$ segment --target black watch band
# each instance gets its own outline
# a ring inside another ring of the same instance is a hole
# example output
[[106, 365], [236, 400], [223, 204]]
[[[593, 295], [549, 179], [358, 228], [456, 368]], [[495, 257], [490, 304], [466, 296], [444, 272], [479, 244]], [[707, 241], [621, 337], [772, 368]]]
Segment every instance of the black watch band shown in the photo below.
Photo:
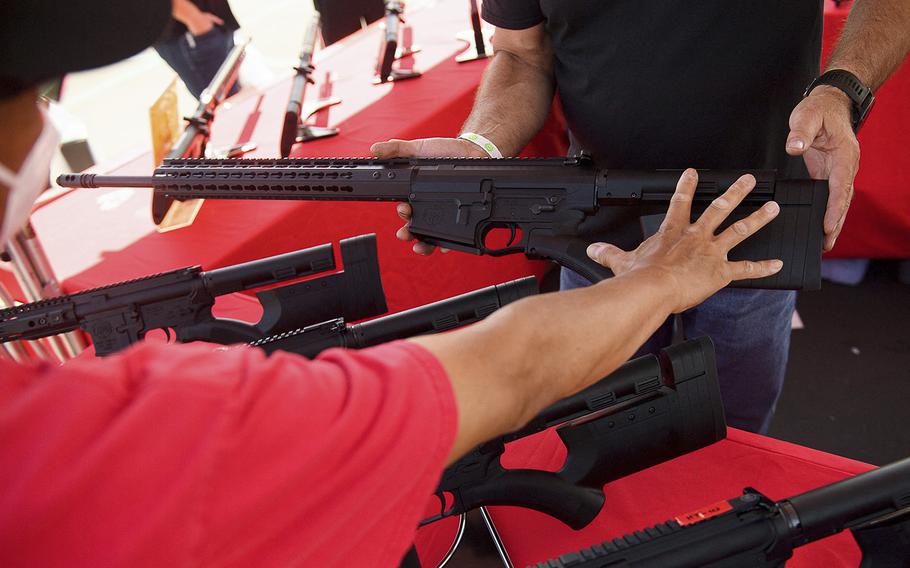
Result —
[[811, 82], [804, 92], [804, 97], [808, 96], [813, 89], [820, 85], [828, 85], [838, 88], [848, 96], [852, 102], [852, 122], [854, 132], [858, 131], [860, 126], [867, 116], [873, 105], [875, 98], [871, 89], [865, 85], [853, 74], [845, 70], [835, 69], [826, 72]]

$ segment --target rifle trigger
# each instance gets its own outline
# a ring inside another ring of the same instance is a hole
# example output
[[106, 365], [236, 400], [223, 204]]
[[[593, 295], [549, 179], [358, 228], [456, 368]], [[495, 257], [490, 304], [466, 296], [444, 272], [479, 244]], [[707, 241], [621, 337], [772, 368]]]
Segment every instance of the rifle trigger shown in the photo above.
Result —
[[509, 226], [510, 232], [510, 237], [508, 242], [506, 246], [512, 246], [515, 241], [515, 240], [517, 233], [516, 228], [514, 224], [513, 224]]

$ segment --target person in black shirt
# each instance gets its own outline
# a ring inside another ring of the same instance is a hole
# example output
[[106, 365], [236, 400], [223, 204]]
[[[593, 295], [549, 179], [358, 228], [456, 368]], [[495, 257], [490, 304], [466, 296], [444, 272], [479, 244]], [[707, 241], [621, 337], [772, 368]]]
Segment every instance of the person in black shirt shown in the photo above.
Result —
[[[821, 0], [664, 2], [656, 4], [629, 0], [484, 0], [483, 18], [497, 27], [494, 39], [495, 55], [481, 83], [472, 113], [462, 129], [465, 137], [379, 142], [371, 150], [378, 156], [515, 156], [542, 126], [558, 92], [570, 131], [571, 153], [586, 152], [603, 168], [694, 168], [776, 169], [785, 176], [829, 179], [831, 193], [824, 223], [826, 251], [833, 247], [848, 208], [860, 153], [854, 131], [864, 111], [827, 72], [804, 98], [803, 93], [819, 74], [823, 7]], [[719, 373], [729, 424], [766, 434], [783, 383], [795, 297], [794, 292], [726, 289], [682, 315], [686, 335], [709, 334], [717, 344]], [[910, 50], [910, 3], [903, 0], [856, 1], [827, 69], [847, 71], [866, 88], [877, 89]], [[633, 209], [606, 208], [581, 228], [590, 239], [611, 242], [588, 252], [599, 259], [636, 246], [642, 238], [639, 220]], [[650, 352], [671, 341], [670, 321], [641, 348]], [[581, 277], [564, 269], [560, 282], [564, 289], [588, 284]], [[414, 251], [429, 255], [433, 247], [416, 242]], [[408, 220], [410, 209], [401, 204], [399, 214]], [[398, 238], [412, 239], [405, 225]]]
[[[171, 66], [184, 83], [191, 94], [198, 99], [210, 82], [234, 45], [234, 31], [238, 29], [239, 25], [226, 0], [172, 0], [172, 19], [161, 38], [154, 46], [159, 55]], [[230, 94], [236, 93], [239, 87], [235, 84]]]

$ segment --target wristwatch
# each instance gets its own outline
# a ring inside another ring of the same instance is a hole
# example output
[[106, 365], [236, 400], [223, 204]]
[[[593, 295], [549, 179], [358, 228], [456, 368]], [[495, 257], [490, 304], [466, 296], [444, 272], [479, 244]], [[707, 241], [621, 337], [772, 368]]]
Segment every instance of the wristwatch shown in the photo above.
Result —
[[860, 126], [865, 119], [874, 103], [875, 98], [871, 89], [862, 83], [855, 75], [848, 71], [840, 69], [835, 69], [826, 72], [811, 82], [804, 92], [804, 97], [808, 96], [813, 89], [820, 85], [828, 85], [838, 88], [848, 96], [852, 102], [852, 123], [854, 132], [857, 132]]

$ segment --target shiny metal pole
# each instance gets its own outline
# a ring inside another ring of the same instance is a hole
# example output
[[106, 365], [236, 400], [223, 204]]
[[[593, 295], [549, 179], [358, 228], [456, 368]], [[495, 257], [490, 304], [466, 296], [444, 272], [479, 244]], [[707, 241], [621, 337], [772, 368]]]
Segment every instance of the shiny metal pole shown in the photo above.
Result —
[[[31, 223], [28, 223], [22, 231], [14, 238], [20, 241], [25, 252], [33, 268], [33, 273], [37, 278], [41, 291], [40, 297], [29, 300], [32, 301], [61, 296], [65, 293], [51, 266], [50, 262], [36, 233]], [[67, 357], [71, 358], [79, 354], [87, 345], [83, 336], [78, 332], [68, 332], [57, 336], [64, 345]]]
[[[33, 353], [42, 359], [50, 358], [50, 354], [46, 351], [42, 345], [36, 342], [13, 341], [0, 344], [0, 355], [5, 355], [5, 357], [20, 363], [24, 363], [33, 359]], [[15, 302], [12, 296], [4, 285], [0, 282], [0, 309], [8, 308], [14, 306]], [[27, 342], [28, 348], [25, 347]]]
[[[51, 268], [40, 242], [30, 224], [6, 243], [6, 255], [13, 268], [13, 272], [27, 302], [33, 302], [62, 294], [62, 290]], [[74, 332], [48, 337], [40, 341], [52, 351], [56, 359], [62, 362], [78, 354], [84, 347], [84, 340]]]

